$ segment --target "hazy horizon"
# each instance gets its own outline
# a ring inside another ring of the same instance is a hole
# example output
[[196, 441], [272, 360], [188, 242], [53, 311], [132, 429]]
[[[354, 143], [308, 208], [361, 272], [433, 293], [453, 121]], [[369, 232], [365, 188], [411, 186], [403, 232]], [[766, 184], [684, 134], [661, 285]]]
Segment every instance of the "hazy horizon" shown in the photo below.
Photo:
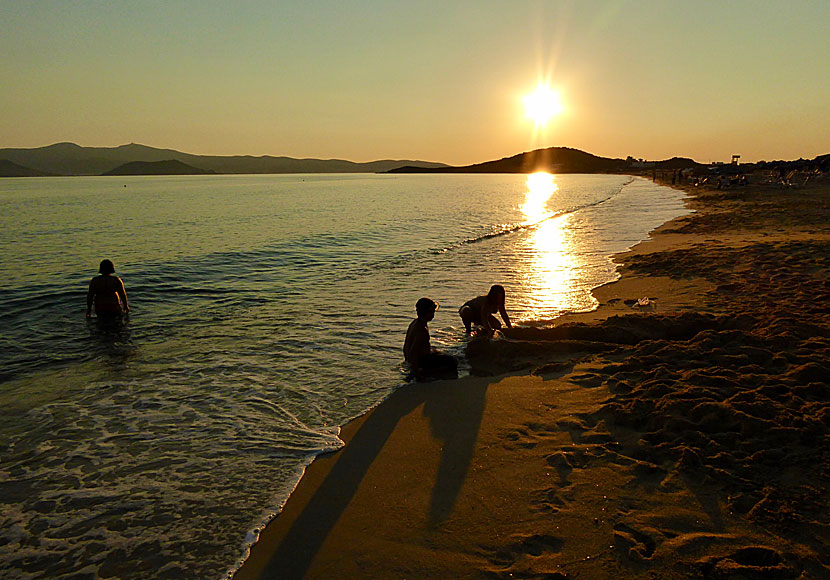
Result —
[[[428, 2], [409, 6], [372, 1], [291, 3], [254, 0], [230, 7], [222, 2], [145, 2], [135, 5], [82, 1], [67, 5], [0, 1], [0, 15], [6, 24], [0, 43], [5, 90], [0, 93], [1, 148], [35, 148], [66, 141], [89, 147], [114, 147], [132, 143], [202, 155], [241, 155], [350, 160], [410, 159], [466, 166], [544, 147], [569, 147], [611, 159], [629, 155], [654, 161], [679, 156], [706, 163], [741, 154], [741, 161], [812, 158], [830, 151], [830, 81], [820, 68], [830, 55], [824, 23], [830, 20], [830, 3], [734, 1], [723, 5], [694, 2]], [[543, 125], [528, 119], [521, 101], [541, 82], [559, 93], [562, 110]]]

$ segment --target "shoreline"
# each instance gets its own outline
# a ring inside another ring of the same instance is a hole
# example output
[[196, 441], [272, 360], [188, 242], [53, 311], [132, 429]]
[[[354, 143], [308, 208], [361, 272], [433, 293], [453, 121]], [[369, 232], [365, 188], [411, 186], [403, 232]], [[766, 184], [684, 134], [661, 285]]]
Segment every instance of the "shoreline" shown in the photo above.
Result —
[[[622, 277], [593, 291], [600, 304], [594, 312], [564, 316], [554, 328], [516, 328], [502, 340], [472, 342], [467, 353], [476, 376], [453, 381], [407, 385], [366, 414], [342, 427], [343, 450], [315, 458], [278, 515], [267, 525], [234, 578], [315, 578], [540, 577], [647, 578], [655, 570], [680, 579], [692, 572], [715, 578], [736, 574], [776, 574], [767, 577], [817, 577], [828, 569], [818, 556], [827, 546], [827, 501], [809, 495], [826, 485], [828, 426], [826, 367], [820, 362], [830, 356], [827, 307], [828, 186], [820, 184], [804, 190], [771, 189], [758, 185], [722, 192], [684, 188], [695, 213], [669, 221], [629, 251], [615, 257]], [[795, 302], [812, 304], [808, 326], [797, 324]], [[648, 296], [648, 307], [631, 306], [629, 302]]]

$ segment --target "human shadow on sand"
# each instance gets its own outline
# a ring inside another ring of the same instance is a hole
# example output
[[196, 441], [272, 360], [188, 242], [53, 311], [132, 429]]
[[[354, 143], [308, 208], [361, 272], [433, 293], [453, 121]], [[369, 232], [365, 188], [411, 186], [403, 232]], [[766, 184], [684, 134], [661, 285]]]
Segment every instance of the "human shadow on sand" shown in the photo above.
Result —
[[[446, 382], [410, 384], [399, 389], [367, 416], [344, 448], [338, 451], [339, 457], [313, 495], [280, 540], [275, 550], [267, 556], [268, 560], [258, 575], [247, 577], [244, 566], [236, 578], [255, 577], [265, 579], [296, 580], [304, 577], [317, 553], [355, 494], [362, 480], [401, 419], [422, 405], [424, 416], [429, 418], [432, 435], [441, 442], [441, 456], [429, 507], [428, 522], [429, 530], [438, 528], [451, 513], [470, 466], [485, 406], [487, 382], [450, 381]], [[257, 557], [255, 546], [250, 559]]]

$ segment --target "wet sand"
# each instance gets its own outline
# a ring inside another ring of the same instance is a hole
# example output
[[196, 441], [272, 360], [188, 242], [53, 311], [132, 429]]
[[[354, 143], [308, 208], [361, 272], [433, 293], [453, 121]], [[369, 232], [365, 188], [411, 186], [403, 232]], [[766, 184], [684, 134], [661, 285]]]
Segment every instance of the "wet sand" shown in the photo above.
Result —
[[408, 386], [342, 431], [347, 447], [313, 462], [281, 513], [265, 530], [236, 579], [361, 578], [522, 578], [526, 579], [607, 578], [815, 579], [830, 577], [830, 406], [830, 185], [825, 181], [795, 190], [759, 184], [723, 191], [689, 188], [696, 213], [665, 224], [647, 241], [618, 257], [622, 279], [593, 291], [601, 306], [593, 313], [564, 318], [553, 328], [516, 328], [495, 340], [473, 340], [467, 349], [475, 377]]

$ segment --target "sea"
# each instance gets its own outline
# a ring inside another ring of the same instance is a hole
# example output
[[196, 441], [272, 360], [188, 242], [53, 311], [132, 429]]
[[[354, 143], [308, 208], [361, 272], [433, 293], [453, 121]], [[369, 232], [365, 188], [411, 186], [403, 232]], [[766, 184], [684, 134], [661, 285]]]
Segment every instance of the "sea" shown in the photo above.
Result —
[[[553, 325], [562, 314], [595, 309], [591, 289], [619, 277], [610, 256], [648, 238], [648, 231], [687, 212], [682, 192], [626, 175], [465, 175], [317, 174], [267, 175], [14, 178], [0, 180], [0, 576], [5, 579], [180, 578], [220, 579], [232, 574], [266, 522], [277, 514], [313, 457], [340, 448], [339, 427], [376, 406], [394, 390], [408, 387], [401, 346], [417, 300], [426, 295], [441, 305], [430, 325], [433, 346], [459, 358], [461, 379], [470, 371], [464, 360], [466, 338], [457, 308], [497, 282], [505, 287], [507, 311], [516, 325]], [[111, 259], [127, 291], [132, 314], [121, 326], [107, 326], [85, 318], [87, 287], [103, 258]]]

